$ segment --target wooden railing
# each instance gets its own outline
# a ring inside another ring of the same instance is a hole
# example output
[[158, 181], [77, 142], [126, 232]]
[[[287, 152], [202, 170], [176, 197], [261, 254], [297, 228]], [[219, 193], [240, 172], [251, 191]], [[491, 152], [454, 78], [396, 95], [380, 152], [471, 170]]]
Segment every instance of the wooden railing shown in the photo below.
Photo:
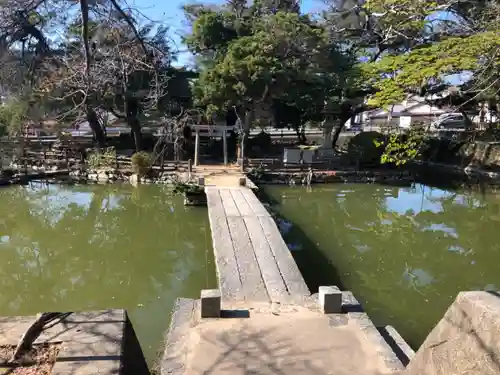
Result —
[[[87, 149], [81, 144], [77, 142], [71, 142], [65, 143], [58, 148], [54, 148], [51, 144], [41, 144], [37, 142], [25, 142], [17, 140], [0, 140], [0, 168], [6, 168], [12, 163], [16, 165], [18, 169], [40, 168], [49, 169], [53, 167], [60, 169], [80, 169], [88, 166], [88, 156], [95, 150]], [[128, 170], [132, 169], [132, 165], [131, 156], [113, 153], [107, 155], [104, 151], [100, 156], [103, 165], [122, 170]], [[174, 161], [160, 158], [156, 158], [152, 169], [169, 170], [187, 170], [188, 161]]]

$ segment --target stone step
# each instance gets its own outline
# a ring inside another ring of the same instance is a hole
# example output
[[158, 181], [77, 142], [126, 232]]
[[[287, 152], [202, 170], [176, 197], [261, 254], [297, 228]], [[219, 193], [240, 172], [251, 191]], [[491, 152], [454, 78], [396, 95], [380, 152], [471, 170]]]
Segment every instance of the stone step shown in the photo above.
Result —
[[371, 375], [396, 374], [403, 370], [403, 366], [382, 338], [365, 313], [357, 312], [325, 315], [312, 308], [298, 305], [250, 304], [248, 310], [238, 310], [229, 318], [200, 319], [200, 301], [181, 299], [177, 303], [168, 337], [165, 351], [161, 366], [161, 374], [179, 374], [190, 375], [213, 374], [229, 375], [258, 374], [285, 374], [289, 375], [320, 374], [350, 375], [355, 374]]

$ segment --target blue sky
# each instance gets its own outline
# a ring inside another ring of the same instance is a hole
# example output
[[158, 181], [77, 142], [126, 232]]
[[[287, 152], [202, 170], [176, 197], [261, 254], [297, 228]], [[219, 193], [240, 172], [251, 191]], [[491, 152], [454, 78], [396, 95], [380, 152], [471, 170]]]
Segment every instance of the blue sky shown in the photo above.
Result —
[[[171, 36], [178, 50], [184, 50], [185, 48], [181, 43], [181, 35], [186, 32], [187, 28], [181, 6], [186, 3], [193, 3], [193, 1], [185, 0], [129, 0], [128, 2], [131, 6], [136, 8], [152, 20], [169, 24], [171, 27]], [[321, 9], [321, 0], [302, 0], [301, 5], [302, 11], [307, 13], [317, 11]], [[190, 53], [182, 53], [179, 57], [179, 62], [175, 65], [184, 65], [190, 62]], [[223, 4], [225, 0], [207, 0], [195, 2], [206, 4]]]
[[[170, 25], [170, 35], [176, 50], [185, 51], [185, 47], [181, 42], [181, 35], [187, 32], [188, 28], [181, 7], [184, 4], [189, 3], [216, 4], [223, 4], [226, 0], [207, 0], [201, 1], [179, 0], [127, 0], [131, 6], [136, 8], [153, 21], [161, 22]], [[321, 11], [325, 6], [323, 0], [301, 0], [301, 10], [305, 13], [313, 13]], [[180, 66], [189, 65], [192, 56], [186, 52], [178, 54], [178, 61], [174, 65]], [[456, 84], [469, 78], [456, 75], [449, 77], [451, 83]], [[450, 18], [448, 14], [441, 12], [434, 16], [434, 18]]]

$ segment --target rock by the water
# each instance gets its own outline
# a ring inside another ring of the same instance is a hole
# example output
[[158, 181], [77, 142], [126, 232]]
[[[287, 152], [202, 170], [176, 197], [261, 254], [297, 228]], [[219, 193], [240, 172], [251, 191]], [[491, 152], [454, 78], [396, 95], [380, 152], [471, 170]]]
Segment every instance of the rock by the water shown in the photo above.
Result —
[[138, 175], [136, 174], [132, 174], [129, 178], [129, 182], [133, 185], [137, 185], [140, 181], [140, 179]]
[[102, 172], [98, 174], [97, 179], [100, 182], [108, 182], [109, 180], [108, 174], [104, 172]]

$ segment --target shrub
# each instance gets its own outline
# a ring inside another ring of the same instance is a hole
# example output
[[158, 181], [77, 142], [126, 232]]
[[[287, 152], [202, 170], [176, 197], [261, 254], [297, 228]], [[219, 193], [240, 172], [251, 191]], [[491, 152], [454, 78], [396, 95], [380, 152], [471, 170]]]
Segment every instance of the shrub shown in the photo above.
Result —
[[350, 141], [347, 148], [348, 155], [351, 162], [357, 162], [361, 166], [377, 165], [381, 163], [381, 158], [384, 152], [384, 147], [380, 147], [379, 144], [383, 143], [384, 139], [384, 135], [378, 132], [372, 131], [368, 132], [362, 132], [353, 137]]
[[259, 181], [264, 179], [266, 177], [266, 173], [265, 168], [262, 164], [257, 167], [252, 169], [248, 174], [251, 179], [255, 181]]
[[393, 164], [397, 166], [405, 164], [407, 161], [416, 159], [425, 149], [426, 145], [424, 142], [424, 129], [412, 129], [402, 134], [393, 133], [389, 135], [385, 141], [379, 143], [378, 146], [385, 150], [381, 158], [382, 163]]
[[261, 131], [261, 132], [251, 139], [251, 146], [255, 146], [259, 147], [262, 151], [267, 152], [270, 148], [272, 143], [271, 136], [267, 133], [263, 131]]
[[116, 151], [114, 147], [110, 147], [103, 150], [95, 150], [89, 153], [87, 157], [87, 166], [91, 169], [95, 169], [93, 170], [100, 169], [113, 168], [116, 164]]
[[194, 183], [186, 182], [176, 182], [172, 191], [174, 195], [175, 194], [199, 194], [204, 192], [204, 188]]
[[131, 159], [133, 171], [139, 175], [139, 176], [143, 176], [147, 174], [149, 171], [151, 167], [152, 163], [152, 159], [150, 154], [144, 151], [140, 151], [132, 155]]
[[11, 178], [15, 175], [15, 171], [14, 170], [9, 168], [6, 168], [2, 170], [0, 168], [0, 178]]

